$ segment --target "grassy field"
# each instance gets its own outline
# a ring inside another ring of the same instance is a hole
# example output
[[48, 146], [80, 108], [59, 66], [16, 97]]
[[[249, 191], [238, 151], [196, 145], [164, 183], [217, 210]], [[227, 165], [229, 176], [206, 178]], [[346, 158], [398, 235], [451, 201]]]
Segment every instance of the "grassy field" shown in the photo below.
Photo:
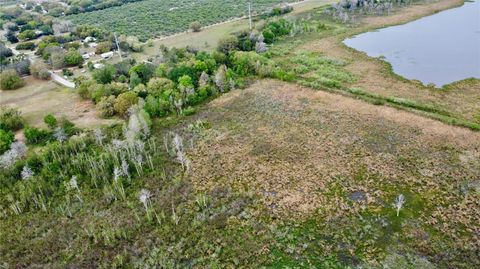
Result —
[[19, 108], [28, 123], [34, 126], [44, 126], [43, 117], [49, 114], [53, 114], [59, 117], [65, 116], [76, 124], [81, 127], [94, 127], [99, 125], [110, 124], [116, 120], [105, 120], [98, 117], [93, 105], [90, 102], [82, 100], [73, 90], [62, 87], [50, 81], [43, 81], [28, 77], [26, 80], [26, 86], [16, 90], [8, 91], [1, 91], [0, 105], [10, 106]]
[[[188, 155], [193, 159], [193, 183], [197, 190], [204, 191], [225, 187], [241, 192], [254, 193], [261, 203], [263, 212], [250, 213], [254, 216], [265, 214], [276, 216], [280, 223], [288, 224], [283, 229], [283, 244], [280, 249], [270, 246], [269, 250], [274, 257], [274, 264], [279, 268], [289, 265], [316, 265], [316, 259], [322, 260], [332, 253], [353, 267], [359, 260], [377, 262], [392, 255], [425, 257], [433, 263], [429, 266], [410, 268], [434, 268], [433, 264], [441, 268], [472, 268], [478, 265], [478, 237], [478, 222], [480, 218], [478, 199], [478, 175], [480, 171], [480, 134], [387, 107], [377, 106], [349, 98], [275, 81], [261, 81], [242, 91], [233, 92], [212, 102], [196, 119], [208, 122], [211, 128], [194, 137]], [[405, 194], [407, 202], [398, 218], [392, 205], [399, 194]]]
[[[235, 0], [205, 0], [192, 2], [187, 0], [146, 0], [140, 2], [132, 3], [93, 12], [67, 16], [68, 19], [79, 25], [94, 25], [103, 29], [121, 34], [136, 36], [143, 40], [180, 32], [187, 30], [191, 22], [198, 21], [204, 26], [224, 21], [236, 17], [245, 16], [248, 12], [247, 0], [233, 1]], [[262, 13], [277, 4], [285, 2], [280, 0], [259, 0], [252, 3], [253, 12]]]

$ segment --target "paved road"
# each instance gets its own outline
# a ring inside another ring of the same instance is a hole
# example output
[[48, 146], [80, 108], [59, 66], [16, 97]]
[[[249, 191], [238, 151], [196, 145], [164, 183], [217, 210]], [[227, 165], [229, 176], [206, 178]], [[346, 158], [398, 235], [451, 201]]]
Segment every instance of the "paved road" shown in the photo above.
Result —
[[51, 76], [52, 80], [53, 80], [58, 83], [66, 87], [71, 88], [75, 88], [75, 83], [72, 82], [67, 80], [51, 71], [50, 72]]

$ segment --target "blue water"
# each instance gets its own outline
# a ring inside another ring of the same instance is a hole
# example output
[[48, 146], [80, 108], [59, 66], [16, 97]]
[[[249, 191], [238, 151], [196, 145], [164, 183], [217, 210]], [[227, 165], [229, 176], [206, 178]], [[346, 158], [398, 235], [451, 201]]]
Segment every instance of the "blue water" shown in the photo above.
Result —
[[480, 0], [473, 2], [466, 2], [463, 6], [445, 11], [402, 25], [389, 27], [373, 32], [364, 33], [344, 41], [345, 45], [367, 53], [371, 57], [383, 56], [392, 65], [394, 72], [406, 78], [419, 80], [425, 84], [431, 83], [440, 86], [456, 81], [472, 77], [480, 79]]

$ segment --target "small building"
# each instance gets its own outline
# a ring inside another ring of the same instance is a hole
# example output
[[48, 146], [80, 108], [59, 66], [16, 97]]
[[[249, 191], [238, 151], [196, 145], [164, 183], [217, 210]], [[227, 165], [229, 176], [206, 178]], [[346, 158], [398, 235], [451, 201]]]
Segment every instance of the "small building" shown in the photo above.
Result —
[[108, 59], [112, 57], [114, 52], [112, 51], [108, 51], [110, 52], [102, 53], [101, 56], [103, 59]]
[[83, 42], [86, 43], [96, 42], [97, 39], [94, 37], [89, 36], [85, 38]]

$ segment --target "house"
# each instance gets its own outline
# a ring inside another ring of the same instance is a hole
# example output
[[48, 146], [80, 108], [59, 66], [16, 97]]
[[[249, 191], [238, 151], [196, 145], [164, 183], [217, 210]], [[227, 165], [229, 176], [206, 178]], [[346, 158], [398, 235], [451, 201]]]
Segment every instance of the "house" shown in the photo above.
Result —
[[114, 51], [113, 53], [113, 51], [108, 51], [110, 52], [102, 53], [101, 56], [103, 59], [108, 59], [113, 56]]

